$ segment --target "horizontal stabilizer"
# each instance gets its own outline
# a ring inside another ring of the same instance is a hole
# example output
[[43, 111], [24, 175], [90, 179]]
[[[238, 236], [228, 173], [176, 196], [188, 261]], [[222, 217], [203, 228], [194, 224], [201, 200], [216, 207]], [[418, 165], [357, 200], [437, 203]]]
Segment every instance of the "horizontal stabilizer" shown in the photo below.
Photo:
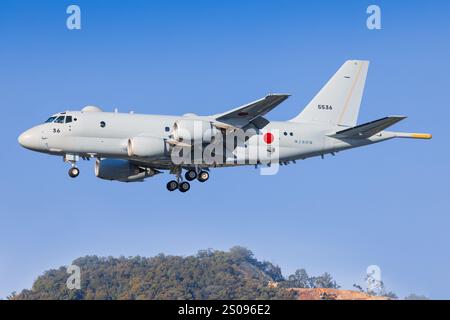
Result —
[[353, 127], [337, 132], [333, 134], [329, 135], [330, 137], [346, 139], [368, 138], [387, 128], [400, 121], [406, 118], [406, 116], [390, 116], [384, 118], [373, 121]]

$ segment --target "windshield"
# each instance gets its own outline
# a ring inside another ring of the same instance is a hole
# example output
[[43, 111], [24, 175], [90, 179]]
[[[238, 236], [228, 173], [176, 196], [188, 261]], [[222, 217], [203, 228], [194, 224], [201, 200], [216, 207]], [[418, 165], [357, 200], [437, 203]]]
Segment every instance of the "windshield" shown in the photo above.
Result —
[[60, 117], [56, 117], [58, 118], [53, 122], [58, 123], [64, 123], [64, 118], [66, 117], [62, 116], [58, 116]]
[[49, 118], [43, 123], [49, 123], [53, 122], [56, 117], [57, 116], [53, 116]]

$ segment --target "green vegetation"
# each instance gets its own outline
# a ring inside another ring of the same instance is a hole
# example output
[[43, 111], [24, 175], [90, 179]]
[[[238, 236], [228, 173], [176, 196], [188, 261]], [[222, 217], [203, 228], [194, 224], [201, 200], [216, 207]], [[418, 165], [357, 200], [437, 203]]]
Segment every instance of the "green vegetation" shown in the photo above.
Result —
[[[359, 291], [367, 294], [373, 296], [380, 296], [387, 297], [391, 299], [397, 300], [398, 298], [397, 294], [393, 293], [395, 292], [389, 291], [387, 290], [383, 281], [379, 281], [379, 282], [376, 288], [372, 289], [369, 288], [365, 289], [362, 286], [357, 284], [353, 284], [353, 287]], [[368, 276], [366, 276], [366, 281], [367, 283]]]
[[320, 276], [309, 276], [305, 269], [298, 269], [295, 273], [291, 275], [284, 281], [281, 284], [282, 287], [291, 288], [334, 288], [336, 289], [340, 287], [333, 279], [329, 273], [325, 273]]
[[[69, 276], [65, 267], [47, 271], [34, 282], [31, 290], [24, 290], [20, 293], [9, 297], [11, 299], [296, 299], [296, 293], [287, 289], [290, 280], [285, 280], [279, 267], [267, 261], [258, 261], [250, 250], [240, 247], [233, 247], [229, 252], [206, 250], [199, 251], [195, 256], [186, 257], [161, 255], [150, 258], [137, 257], [103, 258], [95, 256], [87, 256], [74, 260], [73, 264], [79, 266], [81, 270], [81, 289], [67, 289], [66, 282]], [[333, 279], [327, 279], [326, 283], [334, 283]]]
[[[13, 293], [6, 298], [15, 300], [34, 299], [162, 299], [297, 299], [297, 293], [289, 288], [341, 288], [328, 272], [318, 276], [310, 276], [305, 269], [299, 269], [285, 278], [279, 267], [269, 262], [257, 260], [251, 251], [242, 247], [234, 247], [227, 251], [200, 250], [196, 255], [184, 257], [160, 254], [152, 258], [136, 257], [121, 258], [88, 256], [74, 260], [72, 264], [80, 267], [81, 277], [80, 289], [69, 289], [66, 284], [70, 276], [65, 266], [47, 271], [34, 282], [31, 290], [23, 290], [20, 294]], [[360, 285], [353, 285], [357, 290], [372, 295], [379, 295], [398, 299], [395, 293], [386, 290], [384, 283], [380, 282], [377, 291], [364, 290]], [[413, 300], [425, 300], [425, 296], [412, 294], [404, 299]]]

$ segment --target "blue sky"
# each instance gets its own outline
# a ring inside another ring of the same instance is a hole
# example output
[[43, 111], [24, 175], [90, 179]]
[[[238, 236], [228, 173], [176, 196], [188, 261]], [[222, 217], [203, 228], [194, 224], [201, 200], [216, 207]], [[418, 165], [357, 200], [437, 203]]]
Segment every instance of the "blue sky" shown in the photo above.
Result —
[[[1, 135], [3, 143], [0, 176], [0, 297], [31, 286], [34, 279], [45, 270], [68, 264], [77, 257], [90, 254], [119, 256], [167, 254], [188, 255], [206, 248], [225, 249], [239, 244], [253, 250], [257, 258], [271, 261], [281, 266], [286, 275], [303, 266], [312, 274], [329, 271], [343, 287], [350, 288], [354, 282], [362, 284], [367, 265], [380, 265], [385, 285], [402, 297], [413, 292], [436, 298], [450, 298], [450, 232], [450, 175], [448, 142], [450, 50], [450, 4], [446, 1], [318, 1], [307, 3], [296, 1], [59, 1], [3, 1], [0, 10], [0, 106], [2, 113]], [[127, 184], [108, 182], [94, 178], [93, 161], [80, 163], [81, 176], [73, 180], [66, 175], [68, 167], [61, 159], [27, 151], [18, 145], [17, 136], [26, 129], [46, 119], [50, 114], [67, 109], [79, 109], [88, 104], [100, 105], [102, 109], [162, 114], [215, 114], [261, 97], [270, 92], [287, 92], [293, 96], [268, 115], [271, 120], [284, 120], [295, 116], [346, 59], [367, 59], [371, 62], [359, 123], [394, 114], [406, 114], [408, 118], [395, 126], [397, 131], [432, 132], [432, 141], [396, 140], [340, 153], [335, 157], [311, 159], [281, 169], [278, 175], [262, 176], [251, 167], [215, 170], [206, 184], [195, 183], [187, 194], [169, 193], [164, 187], [170, 175], [160, 175], [143, 183]], [[366, 7], [374, 2], [382, 8], [382, 30], [372, 31], [366, 28]], [[66, 7], [73, 3], [82, 7], [82, 30], [70, 31], [66, 28]]]

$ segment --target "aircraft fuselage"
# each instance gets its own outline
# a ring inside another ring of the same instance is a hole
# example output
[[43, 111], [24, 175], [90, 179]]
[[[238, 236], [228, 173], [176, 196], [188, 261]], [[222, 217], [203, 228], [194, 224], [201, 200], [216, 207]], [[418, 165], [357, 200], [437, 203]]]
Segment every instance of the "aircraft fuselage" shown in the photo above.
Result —
[[[31, 150], [56, 155], [62, 155], [71, 154], [89, 157], [108, 158], [135, 159], [127, 154], [127, 142], [129, 138], [141, 136], [150, 136], [161, 140], [161, 142], [170, 138], [173, 125], [177, 120], [186, 118], [178, 116], [150, 115], [108, 112], [92, 112], [68, 111], [61, 115], [72, 117], [72, 121], [68, 123], [44, 123], [30, 129], [23, 133], [19, 139], [22, 145]], [[342, 127], [333, 127], [328, 125], [272, 121], [261, 129], [254, 128], [256, 134], [251, 136], [246, 143], [247, 146], [268, 144], [262, 140], [265, 132], [273, 132], [277, 143], [279, 162], [286, 162], [339, 151], [392, 138], [394, 136], [387, 133], [374, 137], [366, 141], [344, 141], [329, 137], [326, 134], [343, 129]], [[170, 155], [163, 152], [147, 159], [137, 159], [150, 162], [155, 161], [155, 168], [167, 168], [170, 164]], [[193, 120], [213, 120], [208, 117], [191, 116], [187, 117]], [[276, 144], [274, 140], [271, 144]]]

